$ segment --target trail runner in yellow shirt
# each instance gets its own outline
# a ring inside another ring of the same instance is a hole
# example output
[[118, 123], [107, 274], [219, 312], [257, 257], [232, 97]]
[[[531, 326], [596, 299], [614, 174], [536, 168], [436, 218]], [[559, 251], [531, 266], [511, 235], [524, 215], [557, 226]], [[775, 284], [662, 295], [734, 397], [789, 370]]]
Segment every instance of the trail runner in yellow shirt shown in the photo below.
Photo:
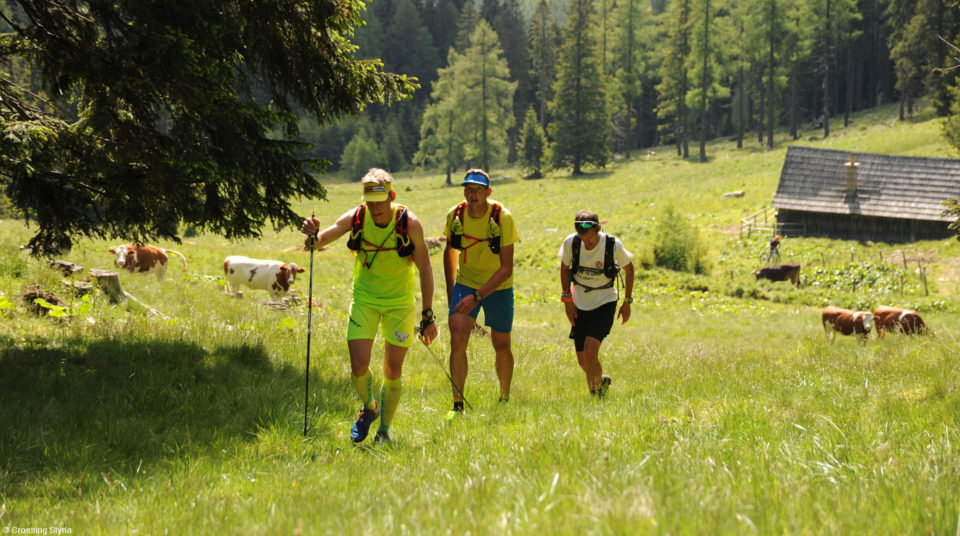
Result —
[[[356, 253], [353, 274], [353, 294], [347, 332], [347, 343], [352, 370], [351, 379], [363, 405], [351, 431], [351, 439], [358, 444], [367, 437], [372, 423], [379, 417], [381, 421], [374, 441], [390, 442], [389, 429], [397, 409], [402, 392], [402, 366], [407, 351], [419, 333], [424, 344], [428, 345], [438, 336], [433, 311], [434, 278], [420, 220], [404, 206], [394, 203], [398, 193], [393, 188], [393, 177], [385, 170], [373, 168], [362, 178], [363, 204], [344, 213], [332, 226], [325, 228], [314, 238], [320, 227], [319, 219], [312, 217], [303, 222], [301, 231], [308, 236], [305, 246], [320, 248], [348, 234], [348, 247]], [[378, 331], [385, 340], [384, 377], [378, 403], [373, 394], [373, 377], [369, 368], [373, 344]], [[418, 271], [422, 298], [422, 313], [416, 315], [414, 265]]]

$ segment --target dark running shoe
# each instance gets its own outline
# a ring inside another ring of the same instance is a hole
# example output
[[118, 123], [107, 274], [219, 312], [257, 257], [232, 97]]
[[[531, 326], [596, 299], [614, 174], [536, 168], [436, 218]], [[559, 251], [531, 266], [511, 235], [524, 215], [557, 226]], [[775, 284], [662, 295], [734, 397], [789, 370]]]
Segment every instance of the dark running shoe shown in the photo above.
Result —
[[387, 432], [380, 430], [379, 429], [375, 435], [374, 442], [378, 443], [382, 443], [386, 445], [391, 444], [392, 440]]
[[363, 441], [368, 435], [370, 426], [380, 416], [380, 409], [378, 404], [375, 400], [375, 408], [371, 410], [364, 407], [361, 410], [353, 426], [352, 426], [350, 435], [353, 442], [358, 443]]
[[609, 388], [612, 382], [612, 378], [607, 375], [602, 375], [602, 381], [601, 388], [599, 394], [601, 397], [605, 395]]

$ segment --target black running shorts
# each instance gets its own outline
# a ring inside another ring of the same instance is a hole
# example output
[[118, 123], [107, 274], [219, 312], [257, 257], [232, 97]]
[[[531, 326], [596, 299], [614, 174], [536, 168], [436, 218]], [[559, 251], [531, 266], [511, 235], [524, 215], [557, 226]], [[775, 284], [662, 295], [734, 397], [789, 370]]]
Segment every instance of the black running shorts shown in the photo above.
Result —
[[596, 309], [588, 311], [577, 309], [577, 317], [570, 333], [569, 338], [574, 340], [576, 351], [580, 352], [584, 350], [585, 340], [588, 336], [601, 341], [608, 335], [612, 327], [615, 317], [617, 301], [613, 301], [602, 305]]

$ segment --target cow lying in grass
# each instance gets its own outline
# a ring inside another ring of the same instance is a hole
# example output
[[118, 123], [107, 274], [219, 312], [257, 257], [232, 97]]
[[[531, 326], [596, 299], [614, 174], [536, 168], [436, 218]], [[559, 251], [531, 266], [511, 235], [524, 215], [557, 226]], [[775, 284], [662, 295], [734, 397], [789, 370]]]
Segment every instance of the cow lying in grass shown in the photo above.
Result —
[[295, 281], [296, 274], [305, 272], [305, 268], [299, 268], [295, 263], [284, 263], [280, 261], [252, 259], [244, 256], [230, 256], [225, 259], [223, 265], [227, 284], [224, 290], [228, 293], [238, 289], [242, 284], [254, 289], [267, 290], [273, 299], [284, 296]]
[[864, 311], [856, 311], [830, 306], [826, 306], [822, 312], [822, 324], [827, 338], [833, 341], [835, 337], [835, 332], [839, 332], [845, 335], [850, 335], [854, 333], [860, 335], [861, 342], [865, 343], [873, 324], [873, 313]]
[[796, 263], [786, 263], [784, 264], [774, 265], [762, 268], [753, 272], [757, 280], [763, 278], [774, 282], [781, 281], [789, 281], [799, 288], [799, 282], [800, 264]]
[[878, 338], [883, 338], [887, 330], [894, 331], [909, 335], [919, 334], [921, 335], [932, 334], [932, 332], [926, 325], [918, 313], [913, 310], [881, 305], [873, 310], [874, 321], [876, 325]]
[[140, 273], [145, 275], [156, 274], [158, 280], [163, 280], [168, 262], [168, 254], [175, 254], [181, 258], [182, 268], [186, 270], [186, 261], [184, 256], [179, 252], [145, 244], [133, 243], [128, 243], [107, 250], [115, 256], [115, 265], [132, 273]]

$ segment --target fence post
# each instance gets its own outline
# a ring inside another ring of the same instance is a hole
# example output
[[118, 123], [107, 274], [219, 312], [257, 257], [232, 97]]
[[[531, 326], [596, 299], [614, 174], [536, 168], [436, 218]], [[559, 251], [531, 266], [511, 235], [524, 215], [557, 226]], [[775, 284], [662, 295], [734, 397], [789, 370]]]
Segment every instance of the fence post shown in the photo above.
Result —
[[925, 296], [929, 296], [929, 292], [926, 277], [925, 268], [922, 264], [921, 260], [918, 259], [917, 263], [918, 265], [918, 274], [924, 286]]
[[905, 272], [907, 269], [908, 271], [907, 260], [906, 262], [905, 252], [902, 250], [901, 249], [902, 259]]
[[900, 273], [900, 279], [899, 277], [900, 283], [900, 296], [903, 297], [904, 291], [904, 275]]
[[881, 264], [884, 263], [883, 254], [882, 255], [882, 250], [878, 250], [880, 262]]

